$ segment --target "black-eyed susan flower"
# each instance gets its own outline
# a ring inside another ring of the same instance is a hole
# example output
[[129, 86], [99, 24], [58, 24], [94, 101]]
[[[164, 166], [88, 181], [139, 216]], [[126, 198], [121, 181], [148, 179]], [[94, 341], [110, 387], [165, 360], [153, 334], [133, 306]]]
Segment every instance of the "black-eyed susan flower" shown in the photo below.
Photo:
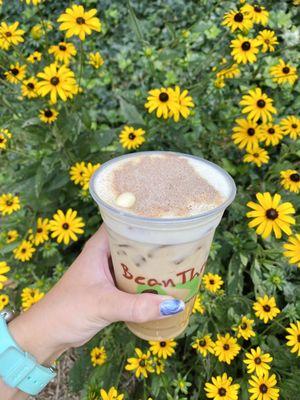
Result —
[[256, 335], [253, 329], [254, 320], [250, 319], [249, 319], [245, 316], [243, 316], [238, 326], [233, 328], [237, 333], [237, 337], [239, 338], [242, 337], [246, 340], [248, 340]]
[[76, 185], [80, 185], [83, 186], [85, 182], [84, 181], [84, 176], [83, 176], [86, 169], [86, 165], [85, 162], [77, 162], [71, 167], [69, 172], [70, 174], [70, 178]]
[[12, 45], [16, 46], [20, 43], [24, 42], [23, 35], [25, 30], [19, 29], [18, 30], [19, 22], [16, 22], [10, 25], [3, 21], [0, 25], [0, 48], [4, 50], [8, 50]]
[[260, 88], [250, 89], [247, 95], [243, 95], [242, 99], [239, 104], [245, 107], [241, 111], [248, 114], [247, 118], [252, 120], [256, 122], [261, 119], [263, 123], [267, 123], [268, 121], [272, 121], [273, 117], [272, 114], [278, 113], [272, 104], [273, 100], [266, 95]]
[[91, 360], [92, 365], [95, 367], [98, 365], [102, 365], [106, 362], [107, 358], [107, 354], [105, 349], [102, 345], [101, 347], [95, 347], [91, 350], [90, 354]]
[[26, 240], [23, 240], [19, 246], [13, 250], [14, 256], [14, 258], [22, 262], [28, 261], [32, 258], [33, 254], [36, 250], [33, 246], [31, 242]]
[[290, 215], [295, 213], [295, 210], [292, 204], [288, 202], [281, 203], [281, 196], [277, 193], [272, 197], [268, 191], [264, 193], [257, 193], [256, 196], [258, 203], [251, 201], [247, 203], [247, 206], [253, 210], [246, 214], [248, 218], [254, 218], [248, 224], [250, 228], [256, 227], [256, 233], [265, 239], [274, 231], [275, 236], [278, 240], [282, 235], [282, 231], [289, 235], [292, 233], [290, 226], [291, 224], [295, 224], [295, 219]]
[[283, 137], [283, 134], [280, 125], [272, 124], [273, 123], [270, 123], [266, 124], [261, 124], [260, 127], [258, 136], [260, 141], [264, 142], [265, 145], [268, 146], [272, 145], [273, 146], [277, 145]]
[[253, 374], [249, 380], [250, 387], [248, 390], [251, 395], [249, 400], [277, 400], [279, 397], [279, 389], [275, 387], [277, 383], [275, 373], [269, 376], [269, 372], [264, 375], [258, 377]]
[[244, 13], [238, 10], [231, 10], [224, 15], [222, 25], [227, 26], [230, 28], [231, 32], [235, 32], [238, 29], [242, 31], [246, 31], [246, 32], [252, 28], [253, 24], [252, 18], [248, 14], [244, 14]]
[[169, 116], [170, 111], [177, 115], [178, 111], [178, 103], [177, 98], [173, 89], [169, 88], [161, 88], [159, 89], [155, 89], [148, 91], [149, 95], [145, 104], [145, 108], [147, 108], [149, 113], [151, 113], [156, 110], [156, 116], [159, 118], [163, 117], [166, 120]]
[[296, 264], [300, 269], [300, 234], [296, 234], [293, 236], [289, 236], [288, 241], [283, 246], [286, 251], [283, 252], [284, 256], [288, 258], [290, 264]]
[[246, 5], [242, 6], [241, 11], [246, 14], [252, 19], [253, 23], [260, 24], [264, 26], [266, 26], [268, 22], [269, 16], [269, 12], [263, 6], [259, 5], [255, 5], [245, 4]]
[[235, 144], [241, 149], [251, 150], [259, 145], [259, 138], [260, 126], [258, 126], [256, 122], [250, 120], [244, 119], [236, 119], [235, 121], [237, 125], [233, 127], [233, 131], [232, 138]]
[[281, 184], [284, 188], [285, 189], [295, 193], [299, 193], [300, 191], [300, 175], [298, 171], [289, 169], [280, 172], [281, 180]]
[[47, 218], [43, 219], [39, 217], [37, 220], [36, 229], [35, 228], [35, 233], [32, 231], [29, 237], [29, 240], [36, 246], [37, 246], [43, 243], [48, 240], [49, 240], [49, 221]]
[[7, 193], [0, 196], [0, 212], [4, 215], [9, 215], [16, 211], [17, 211], [21, 208], [20, 203], [19, 197], [14, 195], [10, 193]]
[[65, 215], [62, 210], [58, 210], [53, 216], [53, 219], [49, 221], [50, 231], [52, 231], [51, 237], [56, 239], [58, 243], [64, 242], [64, 244], [69, 245], [70, 240], [77, 241], [78, 239], [77, 235], [84, 233], [84, 230], [82, 229], [85, 225], [81, 217], [77, 217], [77, 211], [70, 209], [68, 209]]
[[154, 372], [158, 375], [165, 372], [165, 361], [161, 358], [155, 356], [151, 359], [152, 365], [154, 369]]
[[300, 321], [296, 321], [296, 323], [291, 323], [289, 327], [285, 330], [290, 334], [286, 336], [287, 342], [287, 346], [293, 347], [290, 349], [291, 353], [295, 353], [299, 358], [300, 354]]
[[11, 230], [6, 233], [6, 243], [11, 243], [13, 242], [18, 238], [19, 234], [18, 234], [17, 230]]
[[27, 67], [26, 65], [21, 65], [17, 62], [16, 64], [11, 64], [9, 70], [4, 73], [5, 76], [8, 82], [15, 84], [21, 83], [25, 76]]
[[202, 298], [200, 294], [197, 294], [193, 307], [192, 313], [195, 314], [193, 313], [199, 312], [200, 314], [204, 314], [205, 310], [205, 309], [202, 303]]
[[34, 5], [37, 5], [43, 2], [45, 0], [20, 0], [23, 1], [28, 5], [32, 5], [30, 4]]
[[211, 292], [214, 293], [215, 293], [220, 289], [224, 282], [223, 281], [221, 276], [217, 274], [208, 273], [204, 275], [202, 279], [206, 289]]
[[214, 348], [214, 352], [220, 362], [225, 362], [228, 364], [230, 364], [232, 360], [236, 357], [239, 352], [241, 348], [239, 344], [237, 343], [237, 339], [233, 337], [228, 333], [227, 333], [223, 336], [219, 334], [217, 334], [217, 339], [215, 342]]
[[179, 86], [176, 86], [174, 90], [172, 89], [174, 93], [176, 101], [178, 105], [177, 109], [171, 109], [169, 113], [169, 117], [173, 117], [174, 121], [178, 122], [181, 116], [186, 119], [190, 114], [191, 113], [190, 108], [192, 108], [195, 106], [193, 100], [191, 96], [190, 97], [187, 90], [185, 90], [181, 91]]
[[66, 64], [67, 66], [70, 62], [71, 58], [75, 56], [77, 53], [75, 46], [71, 43], [63, 42], [61, 42], [57, 45], [53, 45], [48, 49], [49, 54], [53, 54], [56, 61], [60, 61]]
[[38, 97], [37, 86], [37, 82], [36, 78], [32, 77], [28, 79], [24, 79], [22, 83], [21, 90], [23, 96], [32, 99], [30, 98], [34, 98]]
[[87, 190], [88, 189], [90, 180], [95, 171], [100, 167], [100, 163], [94, 164], [94, 166], [91, 162], [87, 163], [83, 172], [82, 179], [83, 177], [82, 186], [83, 190]]
[[132, 357], [127, 359], [127, 364], [125, 367], [126, 370], [131, 371], [135, 371], [135, 374], [138, 379], [141, 375], [146, 378], [148, 377], [148, 373], [153, 373], [154, 371], [150, 357], [151, 355], [150, 351], [147, 351], [147, 353], [143, 353], [140, 348], [135, 348], [135, 352], [137, 356], [138, 357]]
[[66, 31], [66, 38], [69, 38], [73, 36], [78, 36], [81, 40], [85, 40], [85, 36], [90, 34], [94, 31], [101, 32], [101, 24], [99, 19], [95, 16], [97, 13], [97, 9], [92, 9], [86, 12], [82, 5], [73, 5], [66, 9], [64, 14], [59, 17], [57, 21], [61, 23], [59, 29], [62, 31]]
[[239, 36], [237, 38], [232, 40], [230, 46], [232, 49], [231, 54], [236, 62], [239, 64], [241, 63], [245, 64], [249, 62], [250, 63], [254, 63], [257, 59], [257, 54], [259, 51], [259, 42], [255, 39], [248, 38], [241, 35], [237, 35]]
[[28, 310], [32, 305], [36, 303], [43, 298], [45, 294], [38, 289], [26, 287], [22, 290], [21, 297], [22, 307], [24, 311]]
[[37, 62], [41, 61], [42, 55], [43, 54], [37, 51], [35, 51], [27, 57], [27, 60], [28, 62], [33, 64]]
[[142, 128], [137, 129], [133, 129], [135, 128], [130, 126], [125, 126], [121, 132], [119, 136], [120, 144], [121, 142], [122, 147], [129, 149], [136, 149], [142, 145], [145, 141], [145, 140], [144, 136], [145, 132]]
[[5, 128], [1, 128], [0, 131], [0, 149], [5, 149], [7, 148], [8, 138], [9, 140], [12, 136], [11, 132], [9, 130]]
[[94, 52], [96, 53], [89, 53], [88, 64], [92, 65], [95, 69], [99, 69], [104, 63], [104, 61], [100, 53], [98, 52]]
[[248, 163], [252, 163], [259, 167], [261, 167], [263, 163], [264, 164], [268, 163], [270, 158], [267, 151], [264, 149], [258, 146], [256, 146], [245, 154], [243, 158], [243, 161]]
[[283, 59], [280, 59], [278, 64], [277, 64], [269, 69], [269, 71], [273, 81], [279, 84], [283, 84], [287, 83], [291, 85], [293, 85], [298, 78], [297, 71], [296, 67], [286, 63]]
[[43, 72], [38, 73], [36, 76], [42, 80], [38, 82], [38, 93], [43, 97], [49, 94], [50, 95], [50, 99], [53, 104], [57, 102], [57, 98], [60, 97], [63, 101], [67, 101], [67, 99], [73, 97], [74, 94], [76, 94], [76, 82], [74, 72], [72, 71], [65, 65], [59, 66], [55, 63], [45, 67]]
[[173, 348], [177, 345], [176, 341], [172, 340], [158, 341], [149, 341], [150, 346], [150, 350], [153, 355], [157, 355], [159, 357], [166, 359], [171, 356], [175, 353], [175, 349]]
[[122, 394], [118, 393], [117, 389], [113, 386], [107, 392], [103, 389], [101, 387], [100, 391], [101, 399], [104, 400], [123, 400], [124, 398], [124, 394]]
[[240, 70], [238, 66], [238, 64], [232, 64], [232, 65], [221, 70], [217, 72], [216, 77], [219, 78], [223, 77], [224, 78], [228, 79], [232, 79], [239, 76], [240, 74]]
[[205, 336], [195, 338], [192, 344], [192, 348], [193, 348], [198, 352], [205, 357], [206, 357], [208, 353], [214, 354], [214, 343], [210, 336], [211, 335], [203, 335]]
[[282, 129], [283, 134], [285, 135], [289, 135], [291, 139], [292, 139], [296, 140], [299, 136], [300, 138], [300, 119], [295, 116], [291, 115], [293, 116], [288, 116], [280, 121], [280, 125]]
[[226, 373], [222, 375], [211, 378], [212, 383], [206, 381], [204, 389], [206, 392], [206, 397], [210, 399], [217, 400], [238, 400], [238, 393], [240, 386], [239, 384], [233, 384], [233, 377], [228, 377]]
[[258, 40], [260, 46], [262, 46], [261, 49], [262, 53], [266, 53], [268, 51], [272, 52], [276, 49], [275, 48], [274, 46], [278, 44], [278, 40], [276, 35], [274, 31], [266, 29], [265, 29], [261, 31], [260, 31], [256, 39]]
[[54, 122], [57, 119], [58, 113], [59, 115], [58, 111], [53, 108], [48, 108], [40, 110], [39, 115], [40, 120], [43, 122], [50, 124]]
[[258, 297], [254, 303], [253, 306], [253, 310], [255, 311], [255, 315], [265, 323], [267, 323], [271, 320], [275, 318], [280, 312], [276, 305], [276, 302], [274, 297], [269, 297], [265, 294], [264, 297]]
[[4, 308], [9, 302], [9, 296], [5, 294], [0, 294], [0, 310], [1, 312]]
[[246, 358], [242, 361], [246, 364], [247, 368], [247, 372], [250, 374], [255, 373], [259, 376], [261, 376], [269, 372], [270, 368], [271, 368], [269, 364], [273, 359], [269, 353], [263, 353], [260, 347], [255, 348], [257, 349], [252, 348], [245, 355]]
[[219, 89], [223, 88], [225, 85], [225, 80], [223, 76], [221, 77], [216, 78], [214, 82], [214, 86]]
[[2, 284], [8, 280], [7, 276], [4, 275], [11, 270], [10, 266], [7, 265], [6, 261], [0, 261], [0, 290], [2, 289], [4, 285]]

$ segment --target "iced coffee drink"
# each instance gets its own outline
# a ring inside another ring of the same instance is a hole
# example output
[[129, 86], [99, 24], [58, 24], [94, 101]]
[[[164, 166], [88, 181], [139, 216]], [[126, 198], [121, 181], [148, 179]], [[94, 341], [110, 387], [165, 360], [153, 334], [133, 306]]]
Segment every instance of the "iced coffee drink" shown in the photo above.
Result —
[[92, 195], [99, 205], [102, 217], [109, 235], [110, 246], [116, 282], [119, 289], [129, 293], [152, 293], [172, 296], [185, 301], [185, 309], [179, 314], [156, 321], [144, 323], [127, 323], [128, 328], [139, 337], [148, 340], [164, 340], [178, 336], [187, 326], [204, 269], [215, 230], [220, 221], [225, 208], [231, 203], [235, 195], [235, 186], [231, 177], [223, 170], [214, 164], [199, 158], [174, 152], [141, 152], [116, 158], [104, 164], [93, 176], [90, 187]]

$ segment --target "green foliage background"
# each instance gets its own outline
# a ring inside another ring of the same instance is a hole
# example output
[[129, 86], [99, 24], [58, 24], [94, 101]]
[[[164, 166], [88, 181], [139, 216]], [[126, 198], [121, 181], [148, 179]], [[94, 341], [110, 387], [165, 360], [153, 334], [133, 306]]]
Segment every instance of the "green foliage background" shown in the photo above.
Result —
[[[131, 5], [125, 1], [82, 1], [86, 8], [96, 7], [103, 26], [101, 34], [93, 33], [83, 44], [85, 58], [90, 51], [100, 51], [106, 63], [98, 71], [86, 64], [81, 82], [84, 92], [66, 103], [59, 103], [59, 118], [53, 126], [47, 126], [38, 119], [38, 110], [47, 104], [45, 100], [19, 100], [14, 87], [5, 81], [3, 73], [11, 60], [23, 62], [18, 52], [0, 53], [1, 81], [0, 108], [0, 127], [8, 128], [14, 134], [10, 149], [1, 153], [1, 193], [18, 193], [22, 203], [21, 211], [1, 219], [1, 230], [17, 229], [24, 237], [28, 229], [33, 227], [38, 216], [51, 218], [57, 209], [76, 208], [86, 223], [85, 233], [79, 241], [68, 246], [57, 245], [53, 240], [40, 248], [29, 263], [19, 263], [12, 256], [12, 251], [22, 240], [6, 245], [2, 234], [1, 258], [13, 267], [10, 276], [15, 283], [7, 288], [12, 304], [20, 307], [20, 292], [24, 286], [34, 286], [46, 292], [62, 274], [79, 252], [84, 242], [96, 229], [100, 222], [98, 210], [91, 198], [83, 196], [69, 178], [69, 169], [76, 161], [103, 162], [124, 153], [117, 136], [125, 124], [146, 129], [146, 141], [140, 150], [174, 150], [207, 158], [225, 168], [235, 179], [238, 191], [236, 200], [226, 212], [215, 238], [208, 264], [207, 270], [221, 274], [225, 282], [224, 293], [216, 296], [204, 294], [205, 315], [195, 314], [187, 331], [178, 340], [176, 355], [167, 362], [166, 373], [161, 376], [152, 375], [147, 381], [138, 380], [123, 370], [127, 357], [133, 356], [135, 346], [147, 349], [147, 343], [135, 337], [121, 323], [109, 327], [77, 352], [79, 357], [71, 373], [71, 390], [82, 391], [82, 398], [92, 398], [92, 388], [116, 386], [131, 399], [147, 399], [151, 394], [154, 399], [204, 399], [204, 383], [224, 371], [241, 384], [240, 400], [248, 399], [246, 374], [240, 354], [230, 366], [217, 362], [215, 357], [202, 358], [191, 349], [192, 336], [229, 332], [240, 316], [251, 312], [252, 303], [257, 295], [275, 295], [277, 303], [282, 312], [275, 322], [265, 325], [256, 321], [257, 336], [242, 346], [247, 349], [259, 345], [273, 356], [272, 370], [277, 376], [283, 400], [297, 399], [300, 375], [299, 360], [286, 348], [284, 327], [300, 317], [299, 269], [289, 265], [282, 255], [282, 241], [273, 239], [263, 240], [247, 227], [246, 204], [259, 191], [277, 192], [299, 209], [299, 196], [284, 191], [279, 183], [280, 170], [299, 167], [300, 143], [286, 137], [281, 144], [270, 149], [270, 163], [260, 168], [242, 163], [242, 154], [231, 141], [231, 130], [235, 119], [242, 114], [238, 104], [243, 93], [256, 86], [261, 87], [274, 101], [279, 118], [298, 113], [300, 106], [300, 81], [293, 88], [274, 85], [268, 74], [268, 68], [282, 58], [294, 65], [299, 65], [299, 7], [293, 6], [291, 1], [262, 2], [270, 12], [269, 28], [275, 30], [280, 42], [274, 53], [259, 54], [256, 64], [241, 66], [240, 78], [226, 81], [224, 89], [214, 87], [215, 73], [211, 70], [215, 65], [219, 71], [222, 58], [230, 59], [229, 41], [234, 37], [221, 23], [224, 12], [239, 5], [239, 1], [190, 1], [178, 0], [132, 1]], [[20, 21], [21, 27], [26, 30], [25, 41], [19, 48], [24, 56], [37, 49], [45, 54], [41, 66], [32, 66], [34, 74], [51, 61], [46, 48], [64, 38], [57, 28], [56, 19], [70, 2], [66, 1], [50, 1], [40, 7], [26, 6], [18, 1], [4, 1], [1, 11], [1, 20]], [[177, 123], [159, 120], [144, 109], [147, 93], [151, 88], [175, 85], [188, 89], [197, 106], [189, 119]], [[36, 42], [30, 35], [30, 29], [42, 18], [54, 22], [54, 30]], [[107, 349], [108, 363], [95, 369], [91, 366], [89, 353], [92, 347], [101, 344]], [[192, 383], [187, 394], [181, 393], [174, 382], [180, 374]], [[77, 61], [70, 66], [78, 75], [81, 58], [77, 54]], [[254, 35], [261, 27], [256, 26], [250, 33]], [[79, 50], [79, 41], [72, 38], [73, 42]], [[182, 31], [189, 31], [189, 36], [183, 35]]]

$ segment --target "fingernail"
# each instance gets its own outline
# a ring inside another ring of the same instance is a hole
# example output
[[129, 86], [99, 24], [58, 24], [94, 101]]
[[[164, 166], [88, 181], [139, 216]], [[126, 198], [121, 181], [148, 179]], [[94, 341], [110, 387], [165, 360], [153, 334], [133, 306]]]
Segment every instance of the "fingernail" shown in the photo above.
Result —
[[185, 304], [182, 300], [174, 299], [167, 299], [160, 304], [160, 314], [163, 316], [171, 315], [176, 314], [184, 310], [185, 306]]

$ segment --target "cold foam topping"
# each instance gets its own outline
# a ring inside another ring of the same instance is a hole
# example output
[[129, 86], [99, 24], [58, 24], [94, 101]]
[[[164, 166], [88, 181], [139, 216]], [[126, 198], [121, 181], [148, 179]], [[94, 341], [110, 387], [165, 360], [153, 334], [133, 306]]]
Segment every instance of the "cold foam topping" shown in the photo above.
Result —
[[[129, 157], [109, 166], [97, 176], [95, 183], [95, 190], [101, 199], [112, 206], [140, 216], [161, 218], [184, 217], [198, 214], [217, 207], [224, 202], [227, 196], [225, 191], [218, 190], [219, 186], [229, 186], [225, 179], [219, 171], [205, 163], [200, 161], [171, 153], [154, 154], [142, 154], [133, 158]], [[204, 177], [207, 176], [212, 185]]]

